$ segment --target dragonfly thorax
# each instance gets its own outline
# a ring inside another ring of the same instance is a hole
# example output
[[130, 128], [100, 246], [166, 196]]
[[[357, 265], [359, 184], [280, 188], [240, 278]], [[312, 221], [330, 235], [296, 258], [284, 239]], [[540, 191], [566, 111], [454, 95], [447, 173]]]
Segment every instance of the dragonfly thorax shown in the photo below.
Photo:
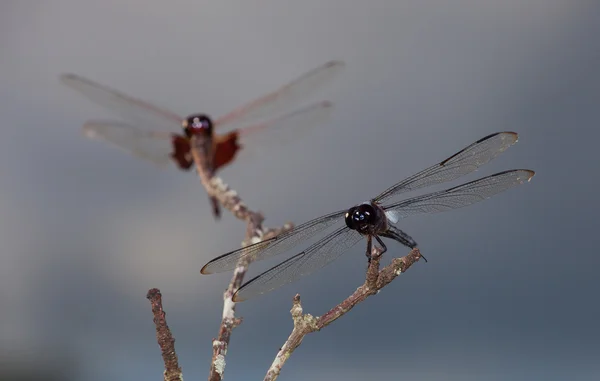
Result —
[[212, 135], [213, 125], [212, 121], [207, 115], [203, 114], [194, 114], [187, 117], [182, 123], [182, 127], [187, 137], [191, 137], [195, 135], [201, 135], [210, 136]]
[[375, 234], [385, 228], [386, 223], [385, 218], [382, 218], [383, 215], [380, 207], [371, 203], [363, 203], [349, 209], [345, 216], [345, 222], [348, 228], [355, 230], [362, 234]]

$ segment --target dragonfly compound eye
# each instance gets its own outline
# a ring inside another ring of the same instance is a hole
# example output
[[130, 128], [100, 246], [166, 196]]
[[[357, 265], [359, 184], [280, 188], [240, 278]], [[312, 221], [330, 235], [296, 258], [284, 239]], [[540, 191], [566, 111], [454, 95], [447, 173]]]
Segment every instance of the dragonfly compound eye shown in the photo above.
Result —
[[212, 134], [212, 129], [213, 127], [211, 119], [207, 116], [203, 114], [195, 114], [197, 115], [192, 115], [187, 118], [182, 125], [185, 131], [188, 136], [199, 134]]
[[376, 216], [376, 212], [371, 205], [362, 205], [357, 208], [357, 210], [355, 213], [355, 218], [357, 223], [373, 223]]
[[376, 215], [375, 210], [369, 205], [361, 205], [352, 208], [346, 213], [345, 218], [346, 225], [351, 229], [356, 230], [363, 230], [374, 222]]

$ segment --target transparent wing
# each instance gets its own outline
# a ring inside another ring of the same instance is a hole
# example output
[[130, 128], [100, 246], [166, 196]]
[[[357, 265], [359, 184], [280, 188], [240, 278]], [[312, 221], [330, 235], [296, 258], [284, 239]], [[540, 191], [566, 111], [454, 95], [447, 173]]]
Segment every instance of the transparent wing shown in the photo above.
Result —
[[518, 141], [518, 134], [513, 132], [502, 132], [489, 135], [468, 146], [445, 160], [401, 181], [383, 192], [373, 200], [380, 203], [394, 196], [410, 191], [436, 184], [453, 180], [474, 171], [479, 167], [490, 161], [503, 152], [512, 145]]
[[308, 275], [332, 262], [363, 238], [361, 234], [344, 226], [325, 237], [302, 252], [275, 266], [247, 282], [235, 293], [233, 300], [237, 302], [243, 301], [264, 293], [271, 291], [284, 285], [295, 281], [304, 276]]
[[269, 148], [274, 147], [283, 146], [300, 140], [312, 130], [318, 126], [324, 125], [330, 117], [333, 110], [333, 104], [327, 101], [323, 101], [263, 122], [238, 130], [238, 135], [243, 148], [238, 155], [238, 161], [246, 161], [251, 157], [258, 156], [262, 153], [270, 152]]
[[344, 220], [341, 218], [346, 212], [345, 210], [326, 215], [312, 220], [298, 226], [292, 230], [281, 234], [275, 237], [222, 255], [208, 262], [201, 270], [201, 274], [209, 274], [232, 270], [235, 268], [240, 259], [245, 259], [251, 262], [262, 260], [285, 252], [301, 242], [313, 236], [318, 233], [324, 233], [325, 229]]
[[304, 74], [293, 81], [272, 92], [239, 107], [227, 114], [215, 120], [215, 128], [220, 128], [227, 125], [247, 123], [275, 116], [297, 106], [320, 88], [330, 82], [341, 72], [345, 65], [343, 61], [331, 61]]
[[85, 78], [74, 74], [62, 74], [59, 78], [62, 83], [78, 92], [90, 100], [116, 113], [125, 120], [145, 129], [155, 129], [160, 131], [181, 132], [181, 126], [182, 118], [169, 110], [163, 109], [142, 100], [131, 97], [118, 91]]
[[530, 170], [520, 169], [518, 170], [511, 170], [498, 173], [482, 178], [445, 190], [411, 198], [406, 200], [383, 207], [389, 217], [397, 220], [411, 215], [435, 213], [442, 212], [467, 206], [477, 202], [482, 201], [504, 191], [528, 181], [534, 176], [535, 172]]
[[161, 167], [168, 165], [172, 160], [170, 156], [173, 150], [173, 147], [170, 133], [166, 133], [144, 131], [130, 125], [116, 121], [89, 121], [84, 124], [83, 129], [84, 134], [90, 138], [103, 140], [113, 144], [120, 148], [141, 158], [152, 162]]

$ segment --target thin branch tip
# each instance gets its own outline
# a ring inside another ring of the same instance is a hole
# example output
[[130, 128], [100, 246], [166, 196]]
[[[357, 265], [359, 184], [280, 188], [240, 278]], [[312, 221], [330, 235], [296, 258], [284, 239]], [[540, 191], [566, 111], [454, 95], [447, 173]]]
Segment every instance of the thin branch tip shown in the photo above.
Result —
[[164, 381], [179, 381], [183, 380], [182, 371], [178, 363], [177, 355], [175, 349], [175, 341], [167, 324], [165, 312], [162, 305], [162, 296], [159, 289], [153, 288], [148, 291], [146, 298], [150, 300], [152, 313], [156, 331], [157, 341], [160, 348], [164, 364]]
[[151, 288], [147, 293], [146, 298], [150, 300], [157, 298], [162, 296], [160, 290], [157, 288]]

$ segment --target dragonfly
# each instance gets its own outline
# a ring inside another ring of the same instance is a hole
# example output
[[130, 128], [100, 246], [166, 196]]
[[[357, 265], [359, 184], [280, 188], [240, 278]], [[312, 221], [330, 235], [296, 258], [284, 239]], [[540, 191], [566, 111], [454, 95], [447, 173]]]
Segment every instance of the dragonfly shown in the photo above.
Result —
[[[189, 171], [194, 165], [191, 149], [191, 137], [201, 138], [207, 144], [202, 156], [212, 175], [237, 159], [238, 152], [247, 146], [256, 145], [272, 137], [277, 143], [295, 138], [311, 128], [325, 123], [334, 107], [332, 102], [322, 100], [299, 108], [301, 102], [338, 76], [345, 66], [345, 62], [332, 60], [307, 72], [275, 90], [242, 105], [214, 120], [206, 114], [198, 113], [183, 117], [171, 111], [72, 73], [66, 73], [59, 76], [60, 82], [92, 101], [118, 114], [125, 121], [109, 120], [89, 120], [83, 126], [83, 132], [88, 137], [106, 141], [136, 156], [162, 167], [173, 164], [182, 171]], [[209, 196], [214, 217], [218, 219], [221, 213], [217, 198]]]
[[201, 270], [202, 275], [233, 270], [241, 259], [247, 263], [266, 259], [286, 252], [319, 233], [326, 235], [299, 253], [274, 266], [243, 284], [234, 294], [233, 301], [240, 302], [268, 292], [299, 279], [329, 264], [363, 239], [367, 240], [367, 257], [370, 261], [373, 241], [377, 242], [383, 255], [388, 248], [382, 238], [390, 239], [412, 249], [417, 247], [417, 242], [410, 236], [395, 225], [403, 218], [414, 215], [442, 212], [471, 205], [530, 180], [536, 172], [526, 169], [514, 169], [497, 173], [447, 189], [400, 200], [394, 200], [399, 195], [425, 187], [454, 180], [470, 173], [496, 157], [518, 141], [518, 135], [514, 132], [498, 132], [484, 137], [444, 160], [397, 183], [384, 191], [376, 197], [347, 209], [328, 214], [309, 221], [275, 237], [224, 254], [208, 262]]

